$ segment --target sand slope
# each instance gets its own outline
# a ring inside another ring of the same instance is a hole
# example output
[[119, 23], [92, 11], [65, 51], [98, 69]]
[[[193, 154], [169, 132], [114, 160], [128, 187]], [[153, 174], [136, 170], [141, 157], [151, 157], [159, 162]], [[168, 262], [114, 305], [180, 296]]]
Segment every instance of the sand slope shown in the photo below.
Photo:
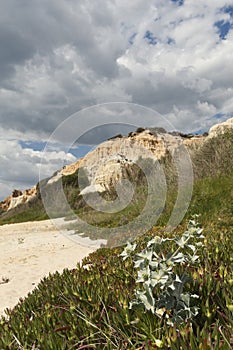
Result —
[[[53, 224], [50, 220], [35, 222], [30, 222], [0, 226], [0, 315], [4, 313], [4, 309], [13, 307], [18, 301], [20, 297], [25, 297], [43, 277], [49, 274], [49, 272], [61, 271], [65, 268], [74, 268], [79, 260], [80, 261], [97, 247], [90, 247], [76, 243], [63, 235]], [[3, 279], [9, 279], [8, 283], [2, 283]]]

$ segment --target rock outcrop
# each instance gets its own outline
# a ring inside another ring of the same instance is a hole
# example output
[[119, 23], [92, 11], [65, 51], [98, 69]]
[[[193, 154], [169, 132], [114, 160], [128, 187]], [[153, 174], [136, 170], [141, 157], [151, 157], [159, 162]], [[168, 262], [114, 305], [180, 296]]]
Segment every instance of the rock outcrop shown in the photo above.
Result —
[[24, 191], [23, 192], [19, 190], [13, 190], [12, 195], [7, 197], [1, 202], [0, 203], [0, 209], [4, 210], [2, 211], [7, 211], [14, 208], [23, 203], [26, 203], [30, 201], [35, 197], [37, 193], [37, 189], [36, 186], [31, 189], [27, 189]]
[[231, 118], [222, 123], [217, 124], [211, 127], [209, 131], [209, 138], [215, 137], [226, 132], [227, 130], [232, 129], [233, 129], [233, 118]]
[[157, 133], [155, 137], [149, 130], [140, 131], [140, 133], [133, 133], [128, 137], [115, 138], [104, 142], [93, 151], [86, 155], [79, 165], [86, 170], [90, 185], [81, 192], [81, 194], [98, 190], [100, 192], [109, 191], [120, 181], [127, 178], [132, 164], [140, 158], [149, 158], [160, 159], [165, 156], [166, 156], [167, 152], [173, 153], [176, 148], [182, 144], [182, 138], [178, 136], [173, 136], [166, 133]]
[[95, 191], [102, 192], [111, 190], [120, 180], [127, 178], [133, 163], [138, 160], [139, 157], [144, 158], [151, 158], [155, 160], [159, 160], [169, 154], [172, 156], [179, 147], [183, 145], [191, 152], [193, 152], [205, 142], [207, 136], [198, 136], [198, 135], [187, 138], [180, 135], [174, 135], [166, 133], [164, 129], [156, 128], [151, 129], [140, 129], [138, 132], [130, 133], [128, 137], [115, 138], [103, 143], [90, 153], [78, 164], [85, 169], [89, 180], [90, 186], [81, 191], [81, 194]]
[[79, 168], [82, 161], [82, 158], [77, 161], [71, 164], [64, 166], [61, 170], [56, 172], [48, 181], [48, 184], [51, 184], [59, 180], [63, 175], [65, 176], [70, 175], [76, 172], [78, 168]]

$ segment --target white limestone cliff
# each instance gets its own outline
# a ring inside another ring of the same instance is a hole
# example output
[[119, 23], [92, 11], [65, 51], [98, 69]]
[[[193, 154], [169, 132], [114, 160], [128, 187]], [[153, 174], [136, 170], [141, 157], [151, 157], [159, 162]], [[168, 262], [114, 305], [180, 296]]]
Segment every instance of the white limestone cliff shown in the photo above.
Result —
[[[81, 194], [84, 194], [97, 191], [102, 192], [110, 189], [123, 179], [127, 178], [131, 165], [137, 160], [139, 155], [143, 158], [147, 158], [151, 157], [158, 160], [170, 153], [172, 156], [176, 149], [182, 145], [186, 147], [189, 152], [193, 152], [202, 146], [206, 141], [223, 133], [228, 130], [233, 128], [233, 117], [220, 124], [217, 124], [211, 127], [208, 136], [188, 135], [188, 137], [179, 133], [167, 133], [161, 129], [155, 128], [132, 133], [130, 136], [122, 137], [116, 137], [100, 144], [96, 149], [89, 153], [83, 158], [71, 164], [64, 167], [48, 180], [48, 185], [58, 181], [61, 177], [75, 173], [79, 168], [83, 168], [86, 172], [89, 182], [89, 186], [82, 189]], [[37, 194], [37, 187], [22, 192], [15, 190], [12, 195], [4, 199], [0, 204], [0, 208], [4, 211], [17, 207], [20, 203], [25, 203], [33, 199]]]

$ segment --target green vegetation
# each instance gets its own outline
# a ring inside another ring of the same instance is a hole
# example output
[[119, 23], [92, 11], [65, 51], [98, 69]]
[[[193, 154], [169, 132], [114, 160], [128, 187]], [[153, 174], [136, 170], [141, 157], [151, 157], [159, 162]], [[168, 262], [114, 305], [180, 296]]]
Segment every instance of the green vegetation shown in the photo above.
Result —
[[[200, 214], [200, 221], [203, 227], [203, 245], [198, 252], [198, 264], [183, 263], [176, 265], [176, 274], [181, 277], [184, 272], [191, 278], [184, 284], [184, 292], [199, 296], [190, 302], [190, 308], [195, 307], [192, 317], [187, 317], [187, 322], [178, 324], [173, 318], [174, 325], [168, 324], [165, 317], [159, 317], [149, 308], [145, 313], [145, 305], [130, 308], [130, 304], [135, 298], [135, 292], [138, 288], [138, 271], [134, 265], [134, 257], [129, 255], [128, 259], [122, 260], [122, 248], [100, 249], [83, 260], [82, 267], [79, 263], [76, 269], [70, 271], [66, 269], [61, 274], [57, 273], [43, 279], [35, 289], [12, 310], [7, 310], [8, 318], [0, 319], [0, 349], [12, 350], [17, 349], [41, 349], [46, 350], [59, 349], [95, 349], [144, 350], [148, 349], [195, 350], [210, 350], [217, 349], [228, 350], [233, 348], [233, 175], [232, 145], [233, 133], [229, 132], [206, 143], [202, 149], [192, 155], [195, 177], [193, 196], [184, 220], [174, 232], [168, 233], [164, 229], [176, 199], [176, 175], [174, 169], [168, 173], [168, 194], [165, 208], [158, 222], [158, 226], [154, 227], [145, 235], [140, 236], [136, 239], [135, 254], [139, 254], [153, 242], [164, 241], [166, 245], [162, 253], [166, 256], [184, 235], [187, 223], [193, 214]], [[72, 207], [90, 223], [99, 227], [113, 227], [132, 219], [142, 209], [147, 194], [142, 180], [137, 183], [138, 187], [132, 204], [118, 214], [113, 215], [104, 213], [93, 215], [92, 209], [81, 203], [77, 183], [77, 173], [63, 178], [64, 190], [67, 194]], [[183, 256], [190, 254], [190, 247], [185, 245], [182, 249]], [[161, 288], [153, 290], [153, 297], [158, 299], [161, 293]], [[171, 163], [164, 161], [164, 167], [171, 170]], [[168, 315], [172, 315], [172, 309], [167, 309]], [[195, 247], [195, 242], [190, 244]]]
[[[200, 297], [194, 301], [199, 311], [193, 322], [173, 327], [165, 324], [163, 319], [159, 319], [149, 311], [145, 313], [143, 308], [129, 309], [130, 302], [134, 297], [137, 275], [134, 269], [132, 260], [123, 261], [119, 256], [123, 248], [111, 249], [100, 249], [91, 255], [83, 261], [83, 266], [78, 265], [76, 270], [64, 270], [62, 274], [56, 273], [43, 280], [38, 286], [26, 299], [21, 301], [12, 311], [8, 311], [9, 320], [1, 319], [0, 324], [0, 349], [21, 349], [20, 344], [25, 349], [103, 349], [154, 349], [158, 348], [169, 349], [230, 349], [233, 344], [233, 302], [233, 229], [229, 227], [221, 230], [215, 227], [209, 227], [203, 231], [205, 248], [200, 253], [200, 264], [194, 268], [187, 266], [185, 271], [193, 277], [193, 281], [189, 286], [189, 290]], [[137, 239], [137, 247], [139, 253], [153, 236], [169, 237], [173, 236], [154, 228], [149, 237], [144, 236]], [[180, 228], [175, 234], [182, 233], [184, 228]]]
[[26, 222], [29, 221], [36, 221], [48, 219], [48, 215], [46, 213], [42, 204], [41, 200], [36, 199], [36, 200], [30, 203], [24, 204], [23, 205], [4, 213], [0, 216], [0, 225], [12, 223]]
[[201, 213], [201, 218], [203, 225], [216, 225], [221, 228], [225, 226], [229, 227], [233, 226], [233, 173], [225, 176], [221, 175], [211, 178], [212, 177], [207, 177], [197, 182], [194, 187], [193, 197], [186, 217], [191, 213]]

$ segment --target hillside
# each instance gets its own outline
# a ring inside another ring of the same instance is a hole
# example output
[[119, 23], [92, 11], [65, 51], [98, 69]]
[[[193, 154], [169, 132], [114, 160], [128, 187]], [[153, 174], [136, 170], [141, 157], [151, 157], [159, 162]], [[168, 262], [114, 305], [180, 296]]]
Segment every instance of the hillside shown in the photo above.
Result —
[[[232, 163], [230, 155], [232, 144], [231, 135], [233, 123], [231, 118], [225, 123], [214, 125], [210, 130], [208, 135], [184, 135], [178, 132], [167, 133], [161, 128], [146, 129], [141, 128], [125, 137], [118, 136], [103, 143], [94, 150], [75, 163], [67, 166], [54, 174], [51, 178], [43, 180], [32, 189], [23, 192], [16, 190], [0, 204], [0, 223], [28, 221], [33, 220], [42, 220], [51, 217], [65, 216], [70, 214], [70, 210], [67, 206], [66, 200], [73, 211], [86, 220], [90, 219], [90, 223], [103, 226], [106, 221], [111, 224], [118, 226], [122, 216], [126, 217], [126, 221], [136, 217], [145, 204], [147, 196], [147, 179], [144, 172], [149, 172], [151, 167], [149, 157], [159, 160], [162, 171], [165, 175], [168, 199], [159, 222], [164, 222], [163, 216], [167, 217], [176, 198], [178, 176], [176, 167], [174, 163], [175, 152], [179, 153], [181, 148], [185, 146], [191, 158], [194, 177], [194, 196], [203, 179], [209, 176], [214, 177], [222, 174], [225, 175], [230, 173]], [[95, 203], [96, 191], [107, 201], [106, 205], [110, 205], [109, 200], [117, 199], [116, 184], [128, 178], [134, 186], [135, 192], [131, 202], [126, 208], [113, 215], [108, 213], [97, 213], [87, 202]], [[45, 211], [41, 196], [46, 199], [47, 207]], [[60, 191], [61, 186], [64, 191], [65, 199]], [[137, 164], [138, 158], [142, 161]]]
[[[180, 275], [187, 274], [188, 278], [183, 291], [198, 297], [190, 303], [186, 300], [186, 311], [195, 305], [199, 309], [196, 316], [191, 315], [186, 322], [168, 325], [165, 318], [174, 316], [174, 306], [165, 304], [164, 314], [159, 317], [155, 313], [140, 306], [130, 307], [130, 303], [135, 296], [135, 289], [138, 291], [143, 282], [137, 282], [137, 270], [133, 264], [134, 257], [123, 260], [121, 255], [123, 248], [103, 248], [92, 254], [73, 270], [64, 270], [62, 274], [57, 273], [44, 279], [26, 299], [21, 301], [13, 310], [8, 310], [8, 319], [0, 319], [0, 349], [117, 349], [121, 350], [134, 349], [217, 349], [232, 349], [233, 345], [233, 228], [233, 132], [231, 119], [227, 127], [215, 126], [207, 136], [189, 138], [179, 135], [146, 135], [146, 142], [164, 137], [168, 140], [175, 140], [186, 143], [191, 156], [194, 174], [194, 185], [192, 198], [187, 212], [181, 224], [172, 232], [167, 232], [165, 228], [176, 200], [177, 192], [177, 176], [174, 165], [165, 148], [162, 154], [163, 140], [160, 144], [160, 162], [166, 176], [168, 191], [165, 206], [156, 225], [145, 234], [138, 236], [136, 252], [141, 252], [152, 238], [169, 238], [168, 244], [161, 252], [164, 257], [169, 255], [178, 239], [185, 232], [190, 232], [186, 227], [193, 214], [199, 214], [199, 221], [203, 228], [203, 245], [198, 253], [199, 259], [196, 263], [182, 262], [175, 267], [174, 273]], [[145, 178], [138, 167], [128, 167], [127, 176], [135, 185], [136, 190], [133, 200], [128, 207], [118, 213], [97, 213], [83, 201], [78, 184], [78, 175], [79, 171], [87, 188], [91, 186], [91, 179], [84, 170], [84, 164], [94, 158], [95, 153], [81, 163], [74, 173], [68, 175], [60, 174], [57, 181], [44, 180], [40, 185], [41, 191], [46, 190], [51, 201], [60, 200], [55, 195], [59, 181], [63, 183], [64, 191], [72, 208], [93, 226], [93, 230], [87, 234], [96, 238], [95, 227], [114, 227], [131, 220], [142, 210], [147, 195]], [[34, 199], [2, 214], [0, 222], [40, 219], [46, 216], [37, 186], [38, 192]], [[116, 194], [113, 189], [105, 187], [101, 194], [106, 199], [113, 199]], [[58, 212], [55, 202], [54, 216], [65, 214], [65, 207], [60, 204]], [[190, 255], [196, 241], [189, 247], [185, 247], [183, 252]], [[145, 134], [143, 130], [137, 135], [130, 135], [129, 139], [133, 137], [143, 138], [145, 143]], [[122, 137], [105, 143], [113, 144], [122, 143]], [[100, 147], [96, 152], [109, 152], [109, 148]], [[154, 298], [158, 297], [160, 289], [154, 288]], [[165, 147], [174, 147], [174, 142], [167, 142]], [[123, 177], [122, 163], [117, 161]], [[152, 302], [147, 294], [144, 294], [146, 301]], [[161, 244], [156, 249], [156, 254], [160, 253]], [[175, 242], [170, 240], [176, 236]], [[109, 245], [115, 245], [112, 240]], [[88, 196], [94, 195], [89, 191]]]

